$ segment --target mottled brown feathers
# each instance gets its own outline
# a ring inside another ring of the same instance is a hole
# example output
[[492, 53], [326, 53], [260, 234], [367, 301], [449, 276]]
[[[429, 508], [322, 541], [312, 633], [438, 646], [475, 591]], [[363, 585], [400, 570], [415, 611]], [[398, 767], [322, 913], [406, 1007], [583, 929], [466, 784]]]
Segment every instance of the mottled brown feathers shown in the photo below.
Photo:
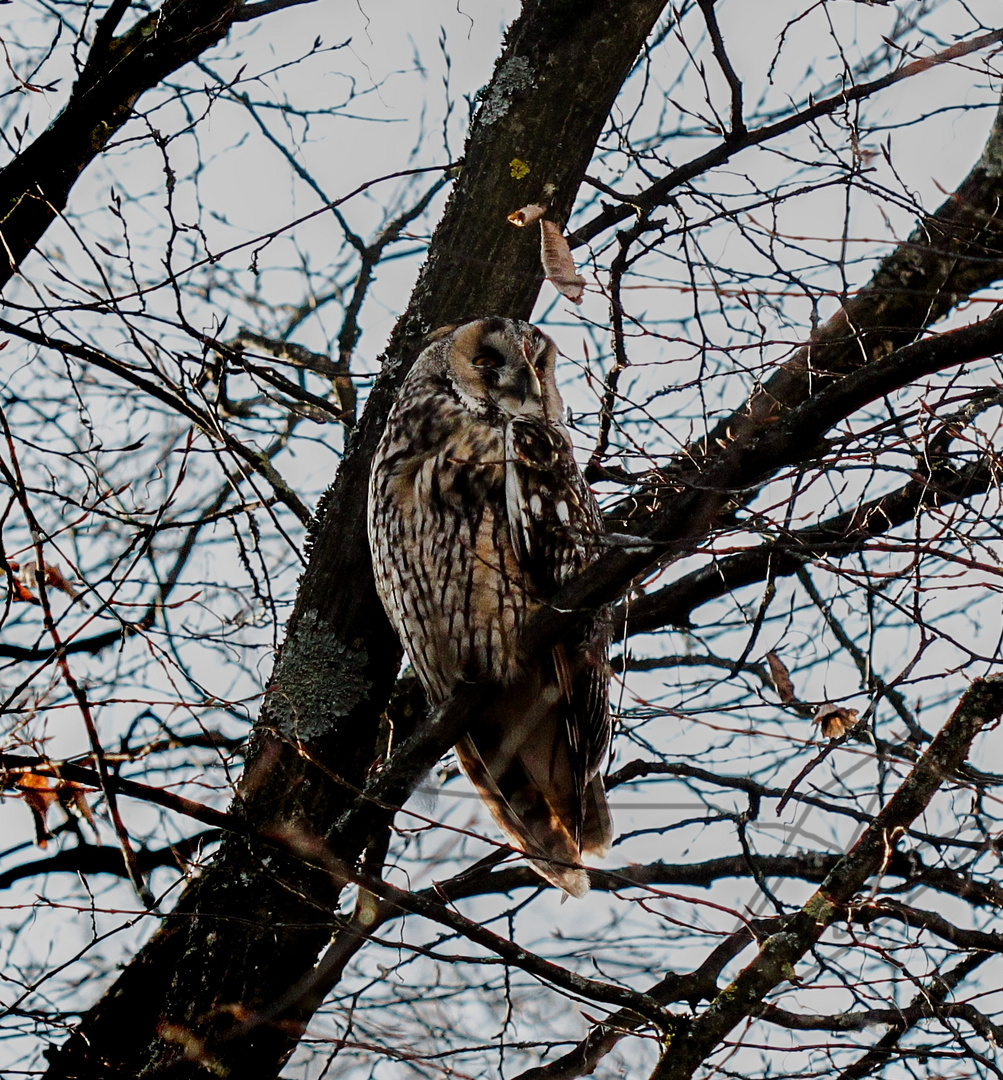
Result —
[[596, 556], [602, 517], [575, 462], [554, 375], [556, 350], [550, 339], [528, 324], [495, 317], [437, 331], [405, 381], [374, 460], [369, 495], [369, 529], [377, 589], [433, 705], [445, 700], [460, 682], [491, 678], [506, 688], [494, 705], [476, 718], [456, 749], [462, 766], [506, 836], [544, 878], [577, 897], [589, 889], [581, 853], [606, 855], [611, 839], [611, 822], [599, 772], [610, 739], [606, 621], [599, 616], [544, 657], [520, 658], [518, 636], [534, 611]]

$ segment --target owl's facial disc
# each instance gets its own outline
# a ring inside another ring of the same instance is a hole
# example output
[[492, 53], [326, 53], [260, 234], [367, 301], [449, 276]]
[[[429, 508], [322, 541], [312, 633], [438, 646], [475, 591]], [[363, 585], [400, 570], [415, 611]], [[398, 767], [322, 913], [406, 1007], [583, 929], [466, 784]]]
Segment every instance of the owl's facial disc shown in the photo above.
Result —
[[542, 392], [538, 374], [528, 359], [511, 348], [500, 349], [489, 342], [482, 342], [471, 362], [477, 377], [481, 380], [486, 396], [506, 414], [519, 415], [525, 412], [540, 411]]
[[498, 318], [488, 318], [462, 326], [454, 332], [450, 363], [454, 388], [472, 411], [478, 413], [496, 410], [507, 416], [533, 416], [544, 419], [550, 410], [549, 396], [556, 395], [556, 390], [550, 391], [553, 381], [554, 346], [544, 334], [529, 324]]

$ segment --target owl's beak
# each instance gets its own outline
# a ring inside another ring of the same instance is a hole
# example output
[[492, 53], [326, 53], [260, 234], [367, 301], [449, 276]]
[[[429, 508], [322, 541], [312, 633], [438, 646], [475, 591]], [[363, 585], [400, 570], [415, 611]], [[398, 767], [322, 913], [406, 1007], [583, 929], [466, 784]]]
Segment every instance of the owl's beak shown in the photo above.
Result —
[[528, 360], [518, 371], [514, 379], [516, 392], [522, 405], [529, 399], [539, 401], [542, 397], [541, 385], [537, 374], [532, 364]]

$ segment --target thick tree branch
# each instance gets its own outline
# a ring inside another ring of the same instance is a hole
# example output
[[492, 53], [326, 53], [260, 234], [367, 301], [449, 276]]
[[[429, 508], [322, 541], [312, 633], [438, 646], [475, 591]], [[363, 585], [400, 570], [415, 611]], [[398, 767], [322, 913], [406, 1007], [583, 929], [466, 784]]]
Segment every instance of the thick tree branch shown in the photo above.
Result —
[[[658, 474], [671, 491], [676, 471], [709, 454], [722, 443], [757, 432], [783, 411], [807, 400], [824, 382], [875, 362], [892, 351], [916, 340], [924, 330], [976, 292], [1003, 278], [1003, 108], [1002, 104], [979, 160], [962, 183], [934, 214], [922, 217], [914, 232], [884, 260], [866, 287], [843, 301], [840, 310], [812, 335], [812, 339], [756, 389], [747, 403], [738, 411], [720, 420], [708, 434], [691, 445], [678, 461]], [[664, 489], [655, 477], [652, 490], [627, 499], [612, 515], [642, 521], [659, 502]]]
[[234, 21], [248, 21], [279, 10], [308, 3], [314, 3], [316, 0], [257, 0], [257, 2], [248, 3], [244, 2], [239, 7], [234, 17]]
[[822, 387], [803, 403], [780, 413], [763, 414], [717, 452], [709, 453], [706, 461], [679, 473], [672, 492], [666, 493], [647, 517], [643, 535], [651, 545], [638, 544], [612, 548], [566, 586], [533, 619], [524, 633], [523, 647], [529, 656], [548, 645], [588, 612], [618, 599], [640, 577], [655, 568], [665, 557], [689, 551], [713, 526], [724, 504], [738, 493], [748, 492], [781, 467], [811, 460], [824, 434], [834, 425], [872, 401], [925, 375], [1003, 352], [1003, 311], [979, 323], [918, 341]]
[[[0, 889], [7, 889], [16, 881], [52, 873], [127, 875], [121, 854], [116, 848], [80, 844], [57, 852], [48, 857], [20, 864], [0, 873]], [[145, 875], [157, 867], [179, 867], [204, 847], [219, 839], [219, 831], [209, 830], [159, 849], [139, 848], [135, 851], [137, 868]]]
[[0, 289], [7, 282], [65, 206], [71, 188], [85, 167], [102, 152], [114, 134], [125, 124], [141, 94], [221, 40], [245, 6], [237, 0], [168, 0], [157, 10], [147, 13], [119, 37], [110, 36], [130, 5], [114, 2], [99, 24], [87, 60], [64, 108], [49, 127], [0, 172]]
[[935, 459], [928, 475], [911, 480], [902, 487], [811, 527], [785, 533], [778, 530], [777, 538], [755, 548], [718, 559], [653, 592], [631, 599], [629, 608], [618, 609], [615, 621], [617, 632], [649, 633], [668, 625], [689, 627], [695, 609], [746, 586], [764, 581], [768, 573], [776, 578], [795, 574], [808, 561], [822, 558], [840, 559], [866, 549], [869, 542], [931, 510], [942, 508], [985, 492], [1001, 484], [1001, 466], [996, 457], [988, 453], [977, 460], [959, 464]]
[[[165, 808], [225, 832], [246, 833], [246, 828], [241, 820], [164, 789], [132, 781], [110, 773], [105, 779], [109, 791]], [[101, 778], [95, 769], [68, 762], [53, 762], [46, 758], [0, 753], [0, 787], [15, 788], [18, 778], [27, 774], [51, 777], [100, 789]]]
[[1003, 952], [1003, 933], [982, 931], [955, 926], [939, 912], [919, 909], [890, 898], [884, 898], [859, 905], [855, 903], [848, 913], [856, 923], [867, 926], [876, 920], [886, 918], [914, 928], [924, 930], [962, 949], [990, 952]]

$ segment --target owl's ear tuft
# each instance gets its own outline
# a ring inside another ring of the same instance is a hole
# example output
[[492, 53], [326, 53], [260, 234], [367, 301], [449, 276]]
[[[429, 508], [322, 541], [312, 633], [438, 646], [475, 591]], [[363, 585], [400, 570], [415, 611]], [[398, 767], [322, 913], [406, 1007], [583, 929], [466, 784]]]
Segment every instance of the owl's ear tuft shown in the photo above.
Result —
[[458, 323], [448, 323], [444, 326], [439, 326], [425, 334], [422, 344], [422, 348], [427, 348], [432, 345], [437, 341], [442, 341], [443, 337], [448, 337], [453, 331], [469, 323], [473, 323], [477, 321], [476, 319], [465, 319]]
[[463, 323], [450, 323], [435, 329], [426, 334], [423, 340], [423, 348], [447, 336]]
[[437, 328], [426, 334], [423, 340], [423, 348], [432, 344], [453, 333], [463, 327], [483, 321], [484, 317], [480, 316], [473, 316], [468, 318], [464, 318]]

